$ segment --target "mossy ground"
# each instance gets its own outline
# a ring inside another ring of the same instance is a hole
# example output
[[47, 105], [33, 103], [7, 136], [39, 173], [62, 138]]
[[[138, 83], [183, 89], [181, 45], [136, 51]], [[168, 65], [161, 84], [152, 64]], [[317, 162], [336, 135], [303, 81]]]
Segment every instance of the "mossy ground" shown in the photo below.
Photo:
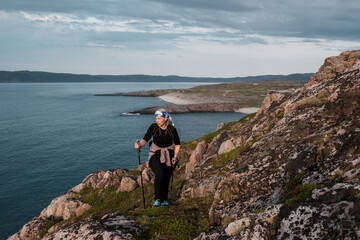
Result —
[[181, 147], [190, 148], [188, 149], [195, 150], [196, 146], [197, 146], [197, 142], [193, 140], [192, 140], [188, 142], [181, 142]]
[[139, 208], [130, 214], [137, 217], [137, 223], [147, 228], [139, 238], [140, 239], [153, 239], [157, 238], [166, 239], [192, 239], [209, 226], [208, 213], [212, 202], [212, 198], [191, 198], [183, 201], [179, 201], [169, 206], [165, 207], [147, 208], [148, 209]]

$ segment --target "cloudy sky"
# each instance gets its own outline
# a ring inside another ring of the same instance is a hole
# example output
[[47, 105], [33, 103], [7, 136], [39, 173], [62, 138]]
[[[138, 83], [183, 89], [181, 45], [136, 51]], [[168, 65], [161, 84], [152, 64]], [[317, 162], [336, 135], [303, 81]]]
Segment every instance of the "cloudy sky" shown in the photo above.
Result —
[[56, 72], [97, 74], [135, 74], [228, 77], [271, 74], [282, 74], [316, 72], [326, 57], [337, 55], [345, 50], [360, 49], [360, 0], [209, 0], [27, 0], [0, 0], [0, 70], [32, 70]]

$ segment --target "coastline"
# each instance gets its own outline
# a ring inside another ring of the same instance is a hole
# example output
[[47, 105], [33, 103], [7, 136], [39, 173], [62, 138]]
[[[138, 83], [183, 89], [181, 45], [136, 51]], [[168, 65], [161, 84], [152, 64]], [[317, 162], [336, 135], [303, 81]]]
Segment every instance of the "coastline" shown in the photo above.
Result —
[[297, 81], [273, 80], [264, 80], [266, 81], [252, 82], [227, 83], [197, 86], [189, 89], [168, 89], [145, 91], [130, 92], [124, 93], [102, 94], [97, 94], [94, 96], [142, 96], [155, 97], [171, 105], [156, 106], [129, 112], [131, 114], [151, 114], [159, 108], [166, 108], [169, 113], [183, 113], [206, 112], [239, 112], [247, 114], [257, 112], [261, 105], [265, 96], [272, 91], [286, 91], [286, 94], [290, 94], [296, 89], [302, 87], [304, 83]]
[[[165, 102], [170, 103], [176, 105], [186, 105], [205, 104], [218, 104], [203, 98], [204, 99], [199, 98], [194, 95], [188, 97], [184, 97], [184, 94], [179, 94], [178, 92], [174, 92], [174, 93], [165, 94], [165, 95], [158, 96], [159, 99]], [[234, 109], [234, 112], [249, 114], [256, 112], [261, 108], [257, 107], [242, 107], [244, 108]], [[174, 107], [170, 106], [171, 110]], [[170, 108], [165, 106], [164, 106], [164, 108]]]

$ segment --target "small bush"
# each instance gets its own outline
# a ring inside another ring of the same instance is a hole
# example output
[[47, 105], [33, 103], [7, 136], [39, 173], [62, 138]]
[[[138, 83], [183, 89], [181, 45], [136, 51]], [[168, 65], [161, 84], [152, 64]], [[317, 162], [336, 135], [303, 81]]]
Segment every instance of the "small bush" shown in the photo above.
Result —
[[360, 192], [356, 194], [355, 193], [355, 198], [360, 199]]

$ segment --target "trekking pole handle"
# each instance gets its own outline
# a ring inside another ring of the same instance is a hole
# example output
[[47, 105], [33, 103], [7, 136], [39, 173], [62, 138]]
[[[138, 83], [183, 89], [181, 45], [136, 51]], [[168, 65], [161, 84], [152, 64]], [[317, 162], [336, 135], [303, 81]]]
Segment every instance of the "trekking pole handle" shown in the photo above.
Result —
[[139, 146], [138, 150], [140, 153], [141, 144], [140, 146], [140, 142], [137, 138], [136, 142], [138, 145]]

